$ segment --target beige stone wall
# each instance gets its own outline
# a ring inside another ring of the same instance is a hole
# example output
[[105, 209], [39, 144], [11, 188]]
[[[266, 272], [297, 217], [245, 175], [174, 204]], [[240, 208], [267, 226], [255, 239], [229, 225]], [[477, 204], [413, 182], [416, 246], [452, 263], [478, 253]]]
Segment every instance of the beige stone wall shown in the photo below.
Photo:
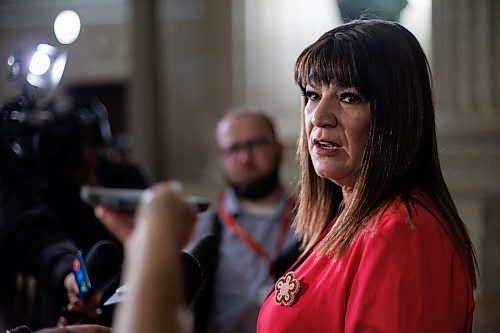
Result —
[[478, 257], [481, 275], [476, 295], [476, 310], [474, 326], [474, 332], [491, 333], [500, 331], [500, 229], [499, 224], [500, 202], [500, 34], [500, 3], [495, 0], [468, 1], [464, 0], [435, 0], [433, 4], [433, 64], [436, 86], [436, 105], [443, 172], [463, 218], [469, 227]]

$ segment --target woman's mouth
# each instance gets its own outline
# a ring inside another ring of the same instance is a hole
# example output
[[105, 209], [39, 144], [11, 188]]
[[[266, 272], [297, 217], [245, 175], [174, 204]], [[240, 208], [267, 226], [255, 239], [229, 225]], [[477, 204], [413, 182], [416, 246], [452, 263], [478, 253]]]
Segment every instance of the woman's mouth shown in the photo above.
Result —
[[335, 150], [339, 148], [340, 146], [340, 145], [332, 141], [323, 140], [319, 139], [314, 139], [313, 144], [314, 142], [314, 146], [319, 148], [322, 149], [331, 150]]
[[314, 139], [313, 141], [314, 149], [315, 153], [321, 155], [328, 155], [332, 154], [336, 152], [340, 149], [340, 145], [332, 141], [329, 141], [321, 139]]

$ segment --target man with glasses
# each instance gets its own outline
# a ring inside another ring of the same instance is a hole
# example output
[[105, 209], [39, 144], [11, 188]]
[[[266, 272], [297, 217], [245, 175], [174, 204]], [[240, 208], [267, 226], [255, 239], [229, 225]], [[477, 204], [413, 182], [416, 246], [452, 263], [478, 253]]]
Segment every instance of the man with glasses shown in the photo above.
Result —
[[255, 332], [257, 315], [263, 299], [271, 289], [272, 285], [293, 262], [298, 257], [298, 244], [290, 227], [293, 220], [294, 197], [280, 184], [279, 169], [284, 157], [284, 147], [277, 137], [272, 119], [262, 112], [243, 107], [229, 111], [219, 122], [216, 128], [215, 137], [217, 145], [219, 162], [227, 187], [221, 194], [217, 203], [211, 211], [201, 215], [196, 227], [194, 240], [206, 233], [214, 233], [218, 242], [217, 259], [206, 286], [198, 298], [195, 307], [195, 324], [197, 332], [236, 332], [240, 333]]

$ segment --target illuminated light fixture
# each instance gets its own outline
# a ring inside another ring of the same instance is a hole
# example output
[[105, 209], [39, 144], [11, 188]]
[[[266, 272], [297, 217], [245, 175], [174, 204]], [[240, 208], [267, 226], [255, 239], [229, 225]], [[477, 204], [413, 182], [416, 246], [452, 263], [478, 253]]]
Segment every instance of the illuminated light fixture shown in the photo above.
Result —
[[67, 53], [48, 44], [38, 44], [35, 49], [24, 49], [9, 57], [7, 62], [10, 68], [9, 79], [17, 81], [25, 85], [28, 83], [29, 85], [43, 89], [55, 89], [59, 83], [65, 68], [67, 57]]
[[70, 44], [74, 42], [78, 38], [80, 31], [81, 27], [81, 23], [80, 19], [78, 15], [75, 11], [70, 10], [66, 10], [59, 13], [56, 18], [54, 22], [54, 32], [57, 39], [61, 44]]
[[33, 74], [34, 75], [38, 76], [42, 75], [46, 73], [50, 67], [50, 59], [48, 55], [42, 51], [36, 51], [33, 55], [31, 62], [29, 66], [29, 72]]

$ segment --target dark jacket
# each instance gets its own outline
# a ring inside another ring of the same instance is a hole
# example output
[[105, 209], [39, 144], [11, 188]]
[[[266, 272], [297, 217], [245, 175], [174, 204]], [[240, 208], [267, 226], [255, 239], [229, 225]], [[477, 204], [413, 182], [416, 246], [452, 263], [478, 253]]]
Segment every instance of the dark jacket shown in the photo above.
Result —
[[16, 276], [18, 272], [34, 276], [40, 284], [51, 290], [56, 295], [62, 299], [66, 298], [63, 282], [66, 275], [71, 272], [71, 265], [77, 246], [61, 228], [61, 223], [40, 194], [38, 182], [30, 176], [28, 172], [18, 165], [14, 167], [1, 167], [0, 174], [0, 257], [2, 261], [0, 268], [0, 324], [9, 327], [16, 324], [15, 312]]

